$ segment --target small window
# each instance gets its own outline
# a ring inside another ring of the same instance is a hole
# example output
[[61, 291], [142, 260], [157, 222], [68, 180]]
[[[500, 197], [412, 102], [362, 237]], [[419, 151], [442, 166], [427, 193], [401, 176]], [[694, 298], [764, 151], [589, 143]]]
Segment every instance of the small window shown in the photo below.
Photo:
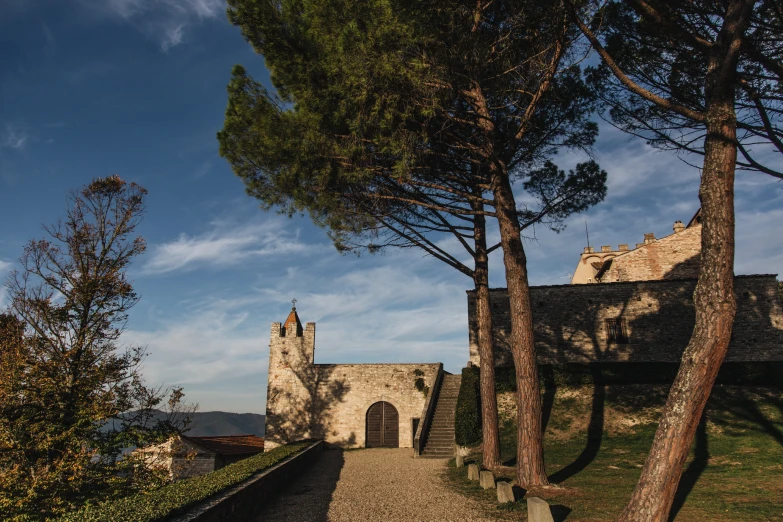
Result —
[[608, 342], [623, 343], [628, 343], [627, 329], [626, 324], [624, 319], [618, 319], [606, 319], [607, 338]]

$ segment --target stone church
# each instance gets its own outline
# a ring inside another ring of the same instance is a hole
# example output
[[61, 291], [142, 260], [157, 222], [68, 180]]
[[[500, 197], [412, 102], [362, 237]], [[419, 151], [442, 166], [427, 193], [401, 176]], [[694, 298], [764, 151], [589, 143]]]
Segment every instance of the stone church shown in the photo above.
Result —
[[[678, 362], [695, 323], [692, 297], [698, 275], [701, 238], [700, 216], [698, 212], [687, 225], [675, 221], [672, 234], [659, 239], [648, 233], [633, 249], [622, 243], [616, 250], [603, 245], [599, 253], [588, 246], [581, 255], [570, 284], [530, 287], [537, 357], [540, 364], [610, 362]], [[294, 307], [284, 323], [273, 323], [271, 329], [266, 419], [265, 450], [301, 438], [321, 438], [340, 447], [413, 447], [415, 456], [452, 456], [454, 440], [454, 409], [461, 376], [445, 373], [441, 363], [395, 364], [314, 364], [315, 322], [303, 326]], [[745, 275], [736, 277], [737, 314], [726, 362], [783, 362], [783, 307], [775, 275]], [[497, 366], [511, 365], [509, 348], [510, 316], [506, 288], [490, 290]], [[479, 364], [474, 292], [468, 290], [469, 361]]]

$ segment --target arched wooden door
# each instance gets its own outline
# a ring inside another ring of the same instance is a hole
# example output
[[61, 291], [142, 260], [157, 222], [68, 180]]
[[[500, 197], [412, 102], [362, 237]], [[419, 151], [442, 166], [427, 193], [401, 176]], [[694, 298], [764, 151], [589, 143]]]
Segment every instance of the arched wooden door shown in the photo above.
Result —
[[388, 402], [382, 401], [374, 404], [368, 409], [366, 417], [366, 447], [399, 447], [399, 416], [395, 407]]

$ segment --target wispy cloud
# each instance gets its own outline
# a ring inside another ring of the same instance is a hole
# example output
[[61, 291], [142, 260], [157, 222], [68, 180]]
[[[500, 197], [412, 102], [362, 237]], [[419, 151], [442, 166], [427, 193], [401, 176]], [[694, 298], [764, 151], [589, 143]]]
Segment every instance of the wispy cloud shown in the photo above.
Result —
[[163, 36], [163, 40], [161, 44], [161, 49], [166, 53], [170, 48], [180, 44], [182, 42], [183, 34], [183, 29], [185, 24], [178, 24], [180, 25], [173, 26], [166, 28]]
[[301, 320], [317, 322], [316, 363], [443, 362], [450, 371], [458, 371], [468, 358], [467, 330], [465, 321], [466, 299], [463, 284], [469, 280], [450, 270], [442, 270], [440, 264], [409, 253], [394, 258], [352, 259], [335, 254], [319, 269], [293, 271], [281, 278], [262, 278], [242, 289], [224, 292], [219, 296], [205, 292], [192, 295], [166, 310], [148, 310], [148, 316], [155, 318], [142, 329], [130, 330], [124, 334], [125, 343], [146, 345], [151, 354], [145, 365], [145, 375], [150, 382], [183, 385], [190, 401], [198, 402], [203, 410], [218, 409], [263, 413], [268, 363], [269, 325], [284, 320], [291, 306], [289, 300], [295, 295]]
[[9, 123], [5, 123], [6, 131], [2, 141], [3, 146], [19, 150], [23, 149], [29, 138], [28, 134], [16, 128]]
[[0, 310], [5, 309], [8, 305], [7, 290], [4, 283], [6, 278], [10, 272], [13, 266], [13, 263], [0, 259]]
[[138, 27], [159, 41], [161, 50], [166, 53], [172, 48], [182, 43], [187, 28], [200, 21], [217, 18], [225, 12], [225, 0], [110, 0], [106, 3], [96, 4], [95, 0], [84, 0], [96, 5]]
[[300, 240], [297, 233], [288, 232], [278, 219], [267, 219], [261, 222], [240, 226], [232, 226], [227, 223], [212, 223], [212, 230], [200, 236], [180, 235], [176, 240], [158, 245], [153, 247], [151, 256], [142, 267], [142, 274], [157, 274], [206, 266], [217, 267], [227, 267], [241, 263], [250, 258], [299, 254], [306, 252], [312, 253], [327, 246], [308, 244]]

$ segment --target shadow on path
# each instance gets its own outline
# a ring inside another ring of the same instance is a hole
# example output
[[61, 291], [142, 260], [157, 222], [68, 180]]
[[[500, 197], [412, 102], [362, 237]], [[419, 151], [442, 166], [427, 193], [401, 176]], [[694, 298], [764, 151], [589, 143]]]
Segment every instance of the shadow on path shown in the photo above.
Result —
[[255, 520], [257, 522], [295, 521], [300, 522], [322, 522], [327, 520], [327, 515], [331, 501], [345, 461], [342, 450], [326, 448], [320, 457], [312, 466], [267, 504]]

